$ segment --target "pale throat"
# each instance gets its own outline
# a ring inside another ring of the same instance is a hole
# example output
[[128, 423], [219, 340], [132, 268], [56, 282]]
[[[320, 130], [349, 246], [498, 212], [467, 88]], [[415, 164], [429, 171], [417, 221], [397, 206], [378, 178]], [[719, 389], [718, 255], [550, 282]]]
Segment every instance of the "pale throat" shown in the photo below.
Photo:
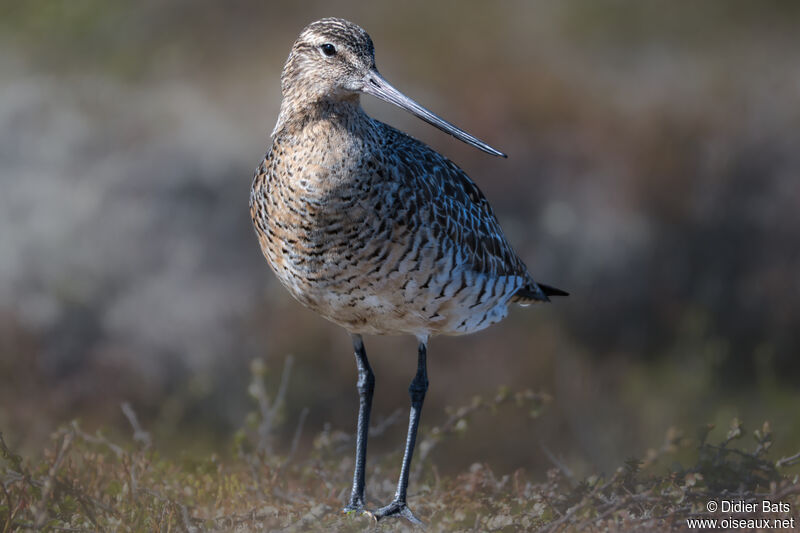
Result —
[[355, 92], [343, 92], [336, 94], [325, 94], [319, 95], [303, 91], [288, 91], [284, 93], [277, 122], [271, 135], [274, 136], [284, 129], [291, 129], [293, 125], [304, 124], [314, 120], [349, 120], [360, 117], [364, 112], [360, 105], [360, 94]]

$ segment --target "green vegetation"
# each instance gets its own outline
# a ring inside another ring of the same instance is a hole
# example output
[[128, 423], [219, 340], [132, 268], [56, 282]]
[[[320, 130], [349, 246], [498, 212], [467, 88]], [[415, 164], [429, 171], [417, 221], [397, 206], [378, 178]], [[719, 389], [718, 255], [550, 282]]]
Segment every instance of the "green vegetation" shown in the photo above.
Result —
[[[76, 421], [57, 430], [40, 459], [28, 460], [15, 455], [0, 435], [2, 498], [0, 505], [0, 530], [95, 531], [202, 531], [206, 530], [359, 531], [372, 526], [369, 516], [345, 516], [339, 511], [350, 483], [352, 436], [327, 428], [315, 438], [313, 450], [307, 457], [297, 457], [296, 450], [305, 417], [301, 416], [291, 444], [282, 452], [275, 451], [274, 433], [282, 410], [289, 373], [287, 369], [275, 398], [268, 398], [260, 365], [256, 362], [250, 391], [258, 408], [234, 437], [231, 456], [163, 458], [128, 404], [122, 407], [133, 429], [133, 438], [117, 444], [100, 432], [88, 435]], [[451, 477], [441, 477], [429, 454], [436, 445], [457, 446], [458, 435], [469, 437], [469, 421], [477, 412], [516, 407], [520, 416], [538, 417], [552, 400], [548, 395], [502, 389], [493, 398], [476, 398], [467, 406], [449, 410], [445, 423], [424, 431], [416, 463], [410, 504], [429, 524], [428, 531], [515, 531], [519, 530], [568, 531], [595, 527], [616, 530], [644, 529], [684, 529], [687, 517], [715, 517], [705, 510], [709, 500], [785, 502], [795, 509], [800, 505], [800, 487], [796, 467], [800, 454], [776, 460], [769, 454], [773, 436], [768, 422], [752, 433], [756, 444], [747, 446], [742, 422], [734, 419], [725, 438], [718, 445], [706, 441], [712, 426], [704, 427], [696, 439], [686, 438], [681, 432], [671, 428], [661, 449], [648, 451], [642, 459], [631, 459], [609, 476], [595, 475], [579, 480], [548, 449], [534, 451], [549, 456], [554, 466], [544, 479], [530, 479], [522, 470], [498, 478], [488, 466], [476, 463], [468, 471]], [[367, 496], [374, 502], [390, 498], [400, 451], [371, 458]], [[376, 528], [385, 532], [408, 529], [406, 522], [384, 521]], [[378, 434], [403, 417], [393, 415], [372, 429]], [[675, 462], [680, 457], [688, 458], [687, 467]]]

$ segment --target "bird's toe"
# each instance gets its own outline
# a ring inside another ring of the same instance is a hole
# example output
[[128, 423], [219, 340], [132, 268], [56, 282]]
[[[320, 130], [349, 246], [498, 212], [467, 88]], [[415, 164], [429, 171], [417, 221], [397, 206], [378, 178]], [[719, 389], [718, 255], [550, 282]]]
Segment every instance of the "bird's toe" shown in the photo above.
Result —
[[384, 518], [391, 517], [395, 517], [404, 518], [413, 524], [420, 526], [424, 526], [424, 523], [414, 515], [405, 502], [395, 501], [371, 513], [375, 520], [379, 521]]

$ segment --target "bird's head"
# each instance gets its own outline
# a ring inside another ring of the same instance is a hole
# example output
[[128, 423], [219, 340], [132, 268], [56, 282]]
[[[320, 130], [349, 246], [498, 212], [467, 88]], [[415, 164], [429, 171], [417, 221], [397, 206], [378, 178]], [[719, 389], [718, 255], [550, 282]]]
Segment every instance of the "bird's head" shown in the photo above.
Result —
[[309, 24], [301, 33], [295, 42], [282, 72], [281, 83], [285, 103], [298, 107], [317, 105], [321, 103], [358, 102], [359, 93], [369, 94], [400, 107], [447, 133], [490, 154], [505, 157], [503, 153], [493, 148], [426, 109], [404, 95], [385, 80], [378, 71], [375, 64], [373, 43], [367, 32], [357, 25], [339, 18], [325, 18]]
[[364, 84], [371, 71], [376, 71], [373, 44], [369, 35], [360, 27], [343, 19], [327, 18], [312, 23], [303, 29], [293, 46], [281, 77], [283, 95], [295, 91], [301, 91], [312, 101], [326, 100], [333, 101], [355, 98], [363, 89]]

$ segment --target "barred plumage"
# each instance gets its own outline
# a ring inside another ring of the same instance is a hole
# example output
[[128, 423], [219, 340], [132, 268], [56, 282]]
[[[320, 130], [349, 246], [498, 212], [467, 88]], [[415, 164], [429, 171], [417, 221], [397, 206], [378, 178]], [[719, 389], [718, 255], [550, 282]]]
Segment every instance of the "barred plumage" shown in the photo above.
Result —
[[[359, 92], [367, 93], [397, 104], [452, 135], [493, 155], [504, 155], [426, 110], [391, 87], [376, 71], [371, 38], [360, 27], [340, 19], [323, 19], [305, 28], [293, 47], [281, 77], [283, 99], [271, 146], [255, 175], [251, 196], [251, 214], [263, 253], [283, 285], [303, 304], [348, 330], [353, 335], [360, 372], [370, 373], [360, 334], [413, 334], [420, 340], [420, 365], [415, 383], [428, 387], [423, 358], [429, 336], [438, 334], [457, 335], [478, 331], [504, 318], [512, 300], [523, 304], [548, 300], [548, 296], [565, 292], [537, 284], [505, 238], [490, 205], [480, 190], [457, 165], [417, 140], [366, 115], [359, 105]], [[397, 514], [413, 519], [405, 504], [405, 485], [413, 444], [412, 439], [394, 503], [376, 512], [375, 517]], [[363, 472], [357, 468], [349, 509], [363, 509]], [[358, 457], [364, 459], [366, 435], [358, 448]], [[364, 415], [359, 413], [359, 436]]]

